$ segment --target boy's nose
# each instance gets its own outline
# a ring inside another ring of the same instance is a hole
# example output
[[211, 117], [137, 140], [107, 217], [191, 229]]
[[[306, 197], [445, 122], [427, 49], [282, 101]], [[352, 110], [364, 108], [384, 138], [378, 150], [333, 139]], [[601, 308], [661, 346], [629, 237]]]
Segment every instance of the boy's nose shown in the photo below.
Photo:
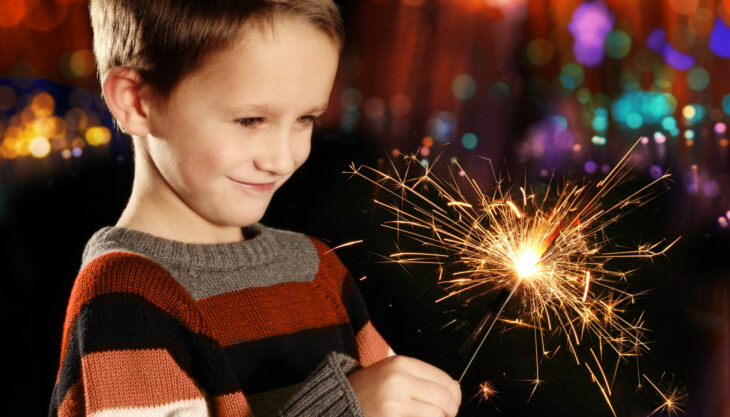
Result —
[[255, 162], [257, 169], [270, 172], [276, 175], [283, 176], [289, 174], [294, 168], [294, 158], [292, 152], [291, 136], [289, 130], [279, 128], [271, 135], [264, 139]]

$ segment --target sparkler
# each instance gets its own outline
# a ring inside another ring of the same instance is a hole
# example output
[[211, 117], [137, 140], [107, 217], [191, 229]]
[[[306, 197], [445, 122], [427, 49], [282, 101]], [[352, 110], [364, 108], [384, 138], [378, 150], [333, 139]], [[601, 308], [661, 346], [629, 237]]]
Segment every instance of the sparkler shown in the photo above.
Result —
[[[516, 294], [521, 301], [521, 317], [508, 323], [534, 329], [536, 371], [532, 394], [540, 383], [540, 358], [560, 348], [548, 350], [545, 343], [548, 337], [558, 334], [579, 366], [583, 365], [597, 385], [613, 414], [610, 396], [619, 362], [629, 357], [637, 357], [648, 348], [644, 338], [643, 313], [634, 319], [626, 318], [626, 305], [633, 303], [637, 295], [628, 290], [629, 271], [615, 270], [606, 265], [610, 260], [620, 258], [653, 258], [663, 254], [677, 241], [643, 244], [629, 250], [612, 250], [606, 228], [632, 209], [645, 204], [657, 195], [656, 185], [670, 177], [665, 174], [613, 204], [608, 204], [606, 196], [627, 180], [627, 176], [636, 163], [631, 157], [638, 140], [612, 170], [599, 182], [568, 182], [561, 186], [552, 186], [552, 180], [542, 198], [533, 193], [526, 184], [518, 188], [506, 183], [492, 171], [497, 184], [491, 193], [486, 192], [456, 164], [461, 173], [447, 181], [433, 175], [432, 167], [425, 167], [425, 173], [409, 177], [411, 167], [419, 162], [415, 156], [406, 156], [408, 163], [405, 173], [390, 175], [370, 167], [352, 165], [349, 173], [367, 180], [396, 198], [399, 205], [373, 200], [396, 217], [382, 225], [420, 243], [424, 249], [417, 252], [399, 252], [389, 255], [392, 261], [404, 264], [434, 264], [439, 268], [439, 283], [448, 293], [436, 302], [455, 297], [465, 297], [467, 303], [482, 295], [503, 290], [510, 291], [485, 332], [488, 315], [473, 333], [473, 341], [484, 332], [459, 380], [463, 379], [495, 324]], [[612, 374], [604, 372], [607, 351], [614, 351], [616, 359]], [[579, 347], [587, 338], [596, 343], [587, 350]], [[439, 198], [428, 197], [435, 192]]]

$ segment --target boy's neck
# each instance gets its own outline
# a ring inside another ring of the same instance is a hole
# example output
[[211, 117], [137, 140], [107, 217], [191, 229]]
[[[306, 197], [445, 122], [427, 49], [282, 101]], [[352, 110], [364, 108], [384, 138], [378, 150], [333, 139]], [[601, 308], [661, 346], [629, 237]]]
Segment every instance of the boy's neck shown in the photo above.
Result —
[[133, 187], [130, 198], [115, 226], [141, 231], [161, 238], [188, 243], [203, 244], [213, 244], [239, 242], [244, 240], [242, 229], [238, 227], [226, 227], [213, 224], [201, 218], [175, 196], [169, 186], [153, 166], [145, 160], [146, 154], [138, 148], [135, 151], [135, 165]]

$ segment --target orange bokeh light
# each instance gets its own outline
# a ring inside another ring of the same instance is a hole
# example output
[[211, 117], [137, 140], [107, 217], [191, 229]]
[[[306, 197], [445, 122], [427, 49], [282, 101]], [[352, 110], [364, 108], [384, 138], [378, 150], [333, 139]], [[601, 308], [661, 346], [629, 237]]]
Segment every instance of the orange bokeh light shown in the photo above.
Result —
[[13, 27], [19, 24], [23, 19], [26, 13], [26, 6], [24, 1], [12, 0], [0, 0], [0, 27]]
[[29, 7], [24, 17], [25, 24], [28, 28], [39, 31], [48, 31], [57, 27], [65, 20], [68, 14], [68, 6], [64, 4], [60, 4], [54, 1], [37, 1], [34, 6]]

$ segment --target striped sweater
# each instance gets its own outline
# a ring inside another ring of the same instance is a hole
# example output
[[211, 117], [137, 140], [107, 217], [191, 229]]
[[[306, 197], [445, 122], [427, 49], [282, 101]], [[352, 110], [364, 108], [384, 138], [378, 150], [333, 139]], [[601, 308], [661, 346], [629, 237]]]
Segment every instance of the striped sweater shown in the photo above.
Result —
[[159, 238], [139, 231], [117, 227], [105, 227], [95, 233], [85, 247], [81, 267], [68, 304], [62, 340], [61, 362], [49, 410], [49, 416], [252, 416], [362, 416], [362, 410], [345, 375], [393, 353], [369, 321], [365, 305], [354, 281], [334, 254], [321, 241], [300, 234], [272, 229], [259, 224], [245, 229], [246, 241], [222, 244], [191, 244]]

